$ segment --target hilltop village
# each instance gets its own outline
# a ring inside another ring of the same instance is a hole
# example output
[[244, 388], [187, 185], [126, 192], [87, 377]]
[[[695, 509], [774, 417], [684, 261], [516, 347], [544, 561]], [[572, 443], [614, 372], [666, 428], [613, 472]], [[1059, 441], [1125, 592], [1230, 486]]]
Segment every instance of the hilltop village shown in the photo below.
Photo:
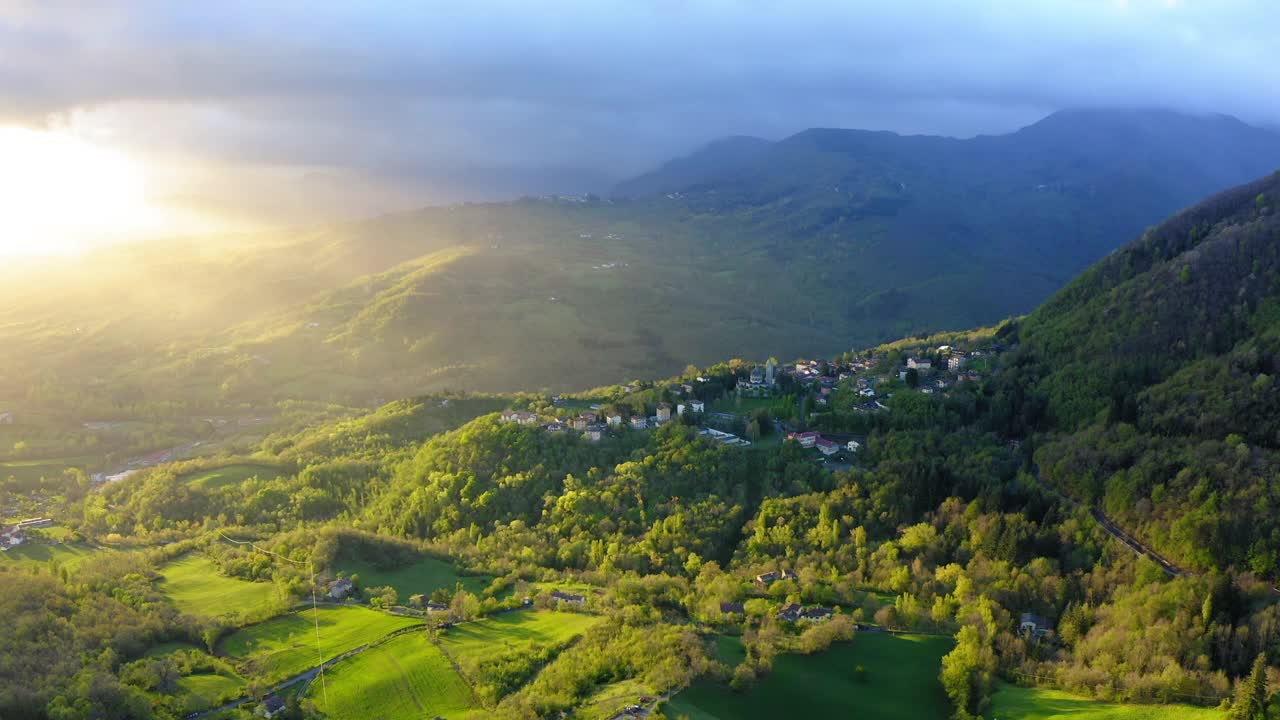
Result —
[[895, 396], [947, 394], [960, 383], [978, 383], [991, 374], [999, 347], [964, 348], [948, 345], [913, 348], [913, 352], [872, 352], [861, 355], [847, 354], [827, 359], [800, 359], [783, 365], [773, 358], [761, 364], [735, 360], [703, 370], [691, 367], [681, 376], [664, 381], [649, 382], [635, 381], [585, 393], [530, 400], [502, 412], [501, 421], [539, 427], [549, 433], [577, 432], [593, 443], [628, 432], [645, 431], [673, 422], [699, 427], [698, 433], [719, 444], [744, 447], [793, 441], [817, 462], [840, 468], [851, 463], [865, 440], [865, 431], [871, 416], [892, 411], [886, 401]]

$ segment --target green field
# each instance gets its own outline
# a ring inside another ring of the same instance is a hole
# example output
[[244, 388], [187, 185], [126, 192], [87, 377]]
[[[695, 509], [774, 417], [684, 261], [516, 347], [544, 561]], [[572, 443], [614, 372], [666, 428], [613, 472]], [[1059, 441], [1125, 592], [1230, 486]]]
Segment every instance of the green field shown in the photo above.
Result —
[[26, 562], [35, 563], [45, 563], [52, 561], [70, 568], [74, 568], [86, 560], [94, 556], [98, 551], [88, 545], [64, 543], [55, 545], [33, 542], [29, 542], [20, 546], [0, 553], [0, 564], [14, 564]]
[[0, 462], [0, 480], [6, 479], [11, 476], [21, 483], [26, 484], [37, 482], [42, 478], [60, 478], [65, 469], [74, 467], [83, 469], [95, 460], [95, 456], [77, 456], [64, 458], [21, 461], [12, 461]]
[[366, 588], [389, 585], [395, 588], [401, 604], [405, 604], [411, 595], [420, 593], [428, 596], [439, 587], [453, 590], [459, 581], [468, 592], [478, 594], [489, 584], [490, 578], [483, 576], [469, 576], [459, 575], [450, 563], [432, 557], [426, 557], [412, 564], [391, 569], [379, 569], [361, 560], [352, 560], [342, 563], [341, 569], [349, 575], [358, 574], [361, 586]]
[[[686, 715], [692, 720], [773, 720], [779, 717], [859, 717], [874, 720], [946, 720], [952, 712], [937, 678], [942, 657], [953, 643], [947, 638], [861, 633], [851, 642], [836, 645], [829, 651], [814, 655], [784, 655], [776, 658], [772, 672], [759, 680], [752, 690], [740, 694], [713, 680], [700, 680], [668, 702], [663, 710], [668, 717]], [[741, 658], [740, 642], [721, 642], [720, 656], [731, 654]], [[865, 681], [855, 680], [854, 670], [859, 664], [866, 669]]]
[[179, 478], [184, 484], [206, 490], [211, 490], [239, 484], [250, 478], [256, 477], [263, 481], [273, 480], [285, 474], [280, 468], [265, 465], [245, 464], [233, 464], [225, 466], [197, 472]]
[[657, 696], [657, 692], [645, 686], [640, 680], [632, 679], [601, 686], [588, 696], [582, 705], [574, 710], [572, 716], [576, 720], [597, 720], [612, 717], [623, 707], [637, 703], [641, 696]]
[[411, 720], [440, 716], [454, 720], [485, 717], [486, 713], [479, 706], [465, 682], [453, 669], [447, 658], [421, 631], [403, 635], [337, 664], [326, 672], [328, 707], [324, 707], [324, 694], [319, 683], [312, 683], [307, 696], [334, 718], [372, 717], [387, 720]]
[[[307, 609], [242, 629], [224, 640], [220, 647], [221, 651], [245, 666], [245, 673], [272, 682], [296, 675], [319, 664], [316, 639], [315, 617], [312, 610]], [[358, 607], [321, 607], [318, 611], [320, 630], [320, 647], [326, 662], [338, 655], [378, 640], [398, 630], [422, 624], [419, 619], [396, 616]]]
[[275, 599], [275, 587], [269, 583], [249, 582], [221, 575], [216, 564], [200, 554], [187, 554], [163, 566], [161, 570], [163, 578], [157, 587], [185, 613], [207, 616], [237, 615], [250, 618], [269, 611]]
[[219, 674], [208, 673], [181, 677], [177, 682], [177, 694], [185, 698], [185, 712], [189, 713], [202, 711], [234, 699], [242, 695], [244, 691], [244, 680], [233, 674]]
[[534, 643], [545, 645], [559, 644], [580, 635], [601, 619], [597, 616], [575, 613], [544, 611], [517, 611], [474, 622], [457, 625], [440, 634], [440, 640], [446, 651], [456, 659], [477, 662], [514, 651]]
[[1104, 703], [1053, 689], [1019, 687], [1001, 683], [993, 695], [989, 715], [996, 718], [1016, 718], [1020, 720], [1222, 720], [1226, 714], [1214, 708], [1204, 708], [1185, 705], [1141, 705]]

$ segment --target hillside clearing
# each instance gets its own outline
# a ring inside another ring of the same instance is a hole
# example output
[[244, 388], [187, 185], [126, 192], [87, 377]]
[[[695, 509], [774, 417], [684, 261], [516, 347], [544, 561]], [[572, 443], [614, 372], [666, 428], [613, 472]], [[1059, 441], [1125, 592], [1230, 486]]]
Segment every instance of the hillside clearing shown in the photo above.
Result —
[[489, 583], [489, 577], [460, 575], [449, 562], [430, 557], [425, 557], [411, 564], [388, 569], [380, 569], [364, 561], [354, 559], [342, 563], [342, 570], [349, 575], [358, 574], [362, 587], [392, 586], [396, 591], [401, 603], [405, 603], [411, 595], [420, 593], [429, 596], [434, 590], [442, 588], [453, 591], [459, 581], [468, 592], [479, 594]]
[[212, 490], [240, 484], [249, 479], [255, 477], [263, 481], [274, 480], [286, 474], [279, 468], [265, 465], [249, 464], [233, 464], [192, 473], [181, 477], [180, 481], [187, 485], [207, 490]]
[[275, 586], [269, 583], [250, 582], [221, 575], [218, 566], [203, 555], [187, 554], [160, 568], [164, 579], [156, 586], [185, 613], [206, 616], [236, 616], [244, 618], [253, 618], [269, 612], [275, 599]]
[[[780, 717], [848, 717], [855, 707], [859, 716], [884, 720], [944, 720], [951, 716], [950, 707], [937, 678], [942, 657], [953, 644], [947, 638], [861, 633], [851, 642], [834, 645], [828, 652], [812, 655], [783, 655], [776, 658], [772, 672], [760, 679], [750, 691], [738, 694], [723, 684], [701, 679], [667, 703], [663, 710], [668, 717], [688, 716], [692, 720], [770, 720]], [[719, 642], [721, 657], [729, 652], [741, 657], [740, 642]], [[855, 680], [855, 667], [866, 668], [866, 680]]]

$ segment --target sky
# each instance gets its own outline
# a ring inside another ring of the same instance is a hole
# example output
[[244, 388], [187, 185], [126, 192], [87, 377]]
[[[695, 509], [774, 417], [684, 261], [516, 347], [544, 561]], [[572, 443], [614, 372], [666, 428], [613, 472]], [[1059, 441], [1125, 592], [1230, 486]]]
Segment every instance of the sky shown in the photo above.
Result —
[[[811, 126], [846, 127], [961, 136], [1008, 132], [1066, 107], [1136, 106], [1231, 114], [1253, 124], [1280, 126], [1280, 3], [1275, 0], [726, 0], [472, 0], [465, 2], [234, 0], [198, 4], [163, 0], [8, 0], [0, 4], [0, 152], [19, 146], [37, 157], [26, 165], [0, 162], [0, 183], [33, 210], [17, 230], [0, 222], [0, 252], [85, 243], [85, 238], [318, 223], [444, 202], [509, 197], [525, 193], [597, 191], [720, 136], [743, 134], [780, 138]], [[24, 182], [48, 144], [59, 161], [43, 163], [55, 186], [59, 172], [94, 186], [126, 187], [131, 210], [106, 213], [110, 223], [85, 210], [76, 230], [43, 228], [39, 207], [86, 207], [91, 193], [83, 189], [57, 196]]]

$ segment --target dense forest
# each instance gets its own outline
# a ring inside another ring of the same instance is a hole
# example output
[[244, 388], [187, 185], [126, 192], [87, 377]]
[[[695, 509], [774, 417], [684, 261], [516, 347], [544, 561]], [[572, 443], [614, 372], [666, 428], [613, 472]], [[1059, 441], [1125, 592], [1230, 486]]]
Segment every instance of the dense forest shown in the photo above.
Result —
[[[1276, 717], [1280, 682], [1280, 389], [1280, 177], [1279, 173], [1225, 193], [1177, 215], [1101, 261], [1031, 314], [986, 330], [904, 340], [827, 359], [807, 381], [795, 365], [760, 399], [755, 364], [737, 361], [565, 397], [433, 395], [392, 403], [368, 415], [273, 433], [241, 454], [164, 465], [92, 490], [72, 475], [45, 483], [59, 498], [59, 519], [82, 540], [104, 546], [91, 562], [0, 565], [0, 717], [42, 719], [179, 717], [172, 689], [199, 665], [220, 662], [237, 629], [310, 601], [319, 581], [358, 565], [366, 577], [430, 557], [485, 581], [408, 599], [391, 586], [354, 580], [361, 603], [413, 613], [430, 601], [459, 623], [531, 606], [598, 617], [579, 637], [493, 655], [463, 667], [489, 716], [517, 718], [555, 717], [582, 708], [601, 689], [625, 682], [666, 693], [705, 677], [744, 693], [768, 676], [780, 654], [816, 652], [866, 631], [911, 630], [955, 638], [937, 673], [956, 718], [988, 716], [996, 682], [1046, 685], [1109, 701], [1219, 706], [1240, 718]], [[180, 611], [163, 590], [175, 559], [195, 557], [211, 563], [218, 575], [271, 588], [256, 614], [211, 616]], [[639, 420], [697, 402], [707, 412], [682, 411], [658, 428], [604, 426], [598, 441], [565, 426], [586, 411]], [[805, 429], [840, 435], [858, 446], [840, 463], [801, 445]], [[270, 469], [233, 482], [188, 481], [232, 462]], [[712, 635], [740, 637], [746, 657], [731, 666], [712, 651]], [[714, 422], [756, 441], [726, 444], [705, 429]], [[156, 660], [148, 649], [175, 641], [192, 650]], [[1169, 563], [1118, 542], [1112, 523]], [[316, 717], [324, 711], [305, 697], [286, 712]], [[1024, 613], [1048, 619], [1052, 634], [1023, 627]], [[800, 623], [797, 611], [831, 611], [830, 622]], [[968, 370], [943, 370], [958, 347], [968, 354]]]

